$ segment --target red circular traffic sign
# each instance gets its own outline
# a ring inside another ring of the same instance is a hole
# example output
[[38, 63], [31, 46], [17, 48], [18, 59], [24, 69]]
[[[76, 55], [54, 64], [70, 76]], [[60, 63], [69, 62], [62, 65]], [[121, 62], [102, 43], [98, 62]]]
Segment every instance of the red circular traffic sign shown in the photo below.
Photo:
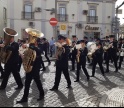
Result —
[[51, 18], [50, 20], [50, 24], [53, 26], [56, 26], [58, 22], [59, 21], [55, 18]]

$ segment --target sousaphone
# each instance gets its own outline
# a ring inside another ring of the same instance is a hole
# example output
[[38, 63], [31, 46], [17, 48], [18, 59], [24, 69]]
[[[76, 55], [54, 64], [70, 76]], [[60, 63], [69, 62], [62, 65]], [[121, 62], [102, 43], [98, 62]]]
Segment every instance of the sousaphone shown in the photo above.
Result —
[[[30, 48], [28, 48], [24, 53], [23, 59], [23, 63], [24, 69], [26, 72], [27, 73], [31, 72], [33, 68], [34, 61], [36, 60], [36, 51]], [[35, 29], [30, 28], [26, 28], [28, 29], [25, 29], [26, 33], [29, 35], [28, 42], [29, 40], [29, 45], [32, 44], [33, 44], [38, 40], [36, 39], [40, 38], [44, 37], [44, 34], [41, 32]]]
[[0, 53], [0, 62], [3, 62], [1, 63], [6, 64], [11, 56], [12, 52], [13, 51], [9, 51], [6, 49], [7, 47], [10, 43], [11, 38], [14, 37], [18, 36], [18, 33], [14, 30], [10, 28], [5, 28], [3, 29], [4, 33], [4, 44], [3, 42], [4, 46], [5, 47], [1, 48]]

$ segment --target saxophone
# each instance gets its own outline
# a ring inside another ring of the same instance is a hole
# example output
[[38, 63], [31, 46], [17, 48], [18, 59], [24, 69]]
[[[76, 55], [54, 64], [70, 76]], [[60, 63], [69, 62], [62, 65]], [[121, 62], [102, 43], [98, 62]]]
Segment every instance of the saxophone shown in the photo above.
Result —
[[13, 51], [10, 51], [6, 50], [6, 48], [10, 43], [11, 37], [19, 35], [18, 34], [15, 30], [8, 28], [4, 28], [3, 30], [5, 35], [4, 38], [5, 36], [4, 43], [4, 47], [0, 49], [0, 62], [3, 62], [1, 63], [6, 64], [11, 56], [12, 52]]
[[[33, 64], [36, 59], [36, 51], [30, 48], [27, 48], [24, 53], [23, 58], [22, 56], [23, 66], [26, 73], [30, 73], [31, 72], [33, 68]], [[25, 30], [29, 35], [29, 44], [28, 42], [29, 46], [31, 44], [35, 44], [38, 38], [40, 38], [44, 36], [44, 34], [37, 30], [29, 28], [25, 29]]]

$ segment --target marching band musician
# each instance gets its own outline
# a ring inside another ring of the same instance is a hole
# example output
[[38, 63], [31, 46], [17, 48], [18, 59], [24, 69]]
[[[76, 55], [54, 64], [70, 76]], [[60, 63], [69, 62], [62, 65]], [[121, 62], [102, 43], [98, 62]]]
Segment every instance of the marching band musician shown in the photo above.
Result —
[[95, 75], [95, 71], [97, 63], [98, 64], [100, 68], [102, 74], [104, 77], [104, 72], [105, 74], [103, 67], [102, 62], [103, 64], [103, 56], [104, 50], [103, 52], [102, 44], [100, 43], [95, 44], [97, 45], [98, 49], [96, 49], [96, 50], [93, 54], [93, 63], [92, 76], [90, 77], [94, 77]]
[[41, 52], [39, 48], [38, 47], [38, 41], [34, 42], [36, 43], [31, 43], [29, 46], [29, 48], [36, 51], [36, 59], [33, 64], [33, 68], [31, 72], [30, 73], [26, 73], [26, 75], [25, 88], [23, 98], [19, 101], [16, 102], [19, 103], [23, 103], [28, 102], [28, 98], [30, 85], [32, 81], [33, 78], [34, 80], [35, 81], [37, 86], [40, 93], [39, 99], [36, 101], [39, 101], [43, 99], [44, 97], [44, 92], [40, 78], [40, 74], [39, 76], [41, 65]]
[[72, 46], [71, 50], [72, 50], [70, 54], [71, 61], [72, 63], [72, 67], [71, 71], [75, 71], [75, 66], [76, 56], [76, 52], [77, 52], [75, 47], [77, 43], [77, 39], [76, 35], [73, 35], [72, 38], [73, 42], [72, 40]]
[[44, 53], [45, 51], [45, 56], [50, 66], [51, 62], [47, 54], [47, 50], [48, 44], [46, 38], [43, 38], [42, 40], [43, 44], [43, 48], [42, 46]]
[[[103, 43], [103, 46], [108, 46], [110, 42], [109, 42], [109, 36], [106, 36], [106, 39], [105, 42]], [[107, 59], [107, 51], [104, 52], [104, 60], [105, 60], [105, 62], [106, 62]], [[105, 64], [107, 64], [105, 63]]]
[[88, 53], [88, 49], [86, 48], [85, 41], [83, 40], [81, 40], [80, 43], [82, 47], [82, 48], [78, 50], [77, 54], [77, 58], [80, 60], [77, 60], [77, 78], [75, 82], [79, 82], [80, 80], [79, 79], [81, 67], [82, 67], [83, 70], [86, 76], [88, 81], [90, 80], [90, 77], [87, 71], [86, 66], [86, 58]]
[[21, 43], [19, 50], [19, 57], [18, 68], [18, 72], [20, 72], [22, 63], [22, 57], [26, 49], [27, 48], [25, 44], [26, 44], [26, 41], [23, 40]]
[[[18, 65], [18, 61], [19, 55], [18, 49], [19, 51], [19, 47], [18, 42], [17, 44], [14, 40], [14, 36], [10, 36], [11, 38], [10, 43], [11, 44], [7, 46], [6, 49], [7, 50], [12, 51], [12, 53], [8, 61], [5, 65], [5, 70], [4, 77], [2, 83], [0, 87], [0, 90], [5, 90], [5, 89], [7, 85], [10, 74], [12, 73], [15, 79], [18, 86], [16, 89], [17, 90], [24, 88], [23, 87], [23, 86], [20, 75], [17, 71], [18, 71], [18, 67], [17, 69]], [[4, 44], [1, 44], [0, 47], [4, 47]]]
[[59, 35], [59, 42], [62, 46], [63, 43], [65, 43], [62, 48], [63, 49], [60, 55], [58, 51], [57, 53], [57, 57], [56, 66], [56, 74], [55, 81], [54, 85], [52, 89], [49, 90], [53, 91], [58, 90], [59, 85], [61, 78], [62, 71], [67, 81], [68, 86], [66, 87], [69, 88], [71, 87], [71, 82], [68, 70], [68, 58], [70, 50], [69, 47], [66, 42], [66, 37], [61, 35]]
[[120, 57], [119, 62], [119, 69], [121, 69], [122, 61], [123, 63], [124, 51], [124, 39], [121, 39], [121, 42], [119, 46]]
[[76, 55], [77, 52], [75, 46], [76, 44], [74, 40], [72, 43], [72, 46], [70, 56], [72, 64], [72, 69], [69, 71], [75, 71], [75, 67]]
[[114, 39], [115, 36], [114, 35], [110, 35], [110, 46], [108, 47], [110, 47], [107, 52], [107, 57], [106, 62], [107, 70], [106, 71], [108, 74], [109, 70], [109, 61], [112, 59], [114, 62], [115, 68], [115, 72], [118, 72], [117, 59], [117, 43]]

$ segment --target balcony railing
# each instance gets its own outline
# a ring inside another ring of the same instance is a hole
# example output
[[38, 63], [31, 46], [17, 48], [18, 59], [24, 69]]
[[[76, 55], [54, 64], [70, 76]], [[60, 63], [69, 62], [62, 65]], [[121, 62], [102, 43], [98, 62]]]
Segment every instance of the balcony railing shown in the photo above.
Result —
[[61, 22], [67, 22], [68, 20], [68, 15], [66, 14], [58, 14], [58, 21]]
[[97, 24], [98, 22], [98, 16], [87, 16], [87, 23], [90, 24]]
[[34, 19], [34, 12], [22, 12], [22, 19]]

